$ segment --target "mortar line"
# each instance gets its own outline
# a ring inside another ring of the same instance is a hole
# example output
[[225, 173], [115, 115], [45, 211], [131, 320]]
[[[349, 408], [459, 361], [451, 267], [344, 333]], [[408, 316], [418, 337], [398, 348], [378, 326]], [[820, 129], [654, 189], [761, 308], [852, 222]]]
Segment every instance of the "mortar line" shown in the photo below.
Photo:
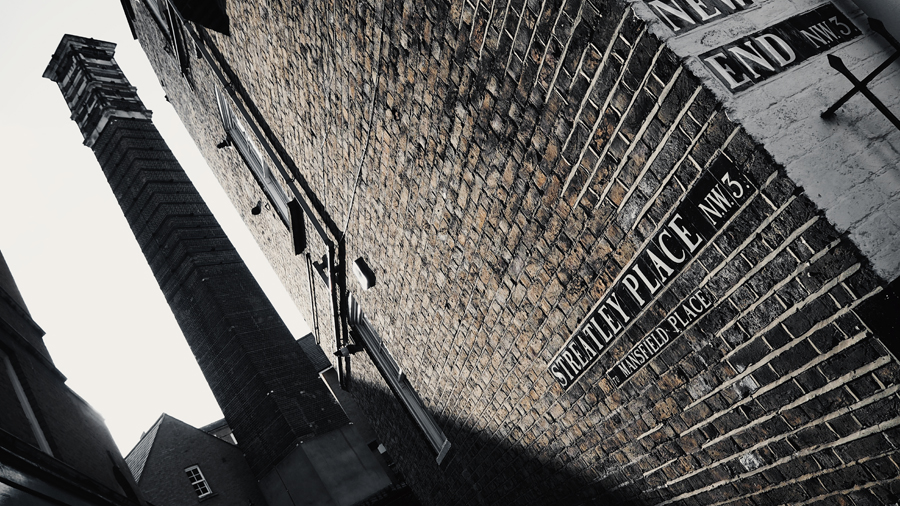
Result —
[[[727, 322], [715, 335], [721, 338], [725, 331], [734, 326], [740, 319], [753, 311], [770, 297], [776, 294], [777, 290], [785, 286], [811, 267], [814, 261], [818, 260], [837, 246], [839, 239], [831, 243], [811, 257], [808, 261], [799, 263], [789, 275], [778, 282], [764, 294], [758, 295], [755, 301], [744, 310], [739, 312], [733, 319]], [[775, 250], [774, 250], [736, 282], [721, 298], [727, 299], [763, 268], [761, 265], [772, 260], [789, 246], [798, 236], [806, 231], [818, 220], [819, 216], [815, 216], [799, 228]], [[786, 311], [791, 311], [791, 308], [786, 308]]]
[[[710, 120], [701, 124], [697, 122], [700, 127], [698, 133], [694, 136], [685, 151], [673, 167], [675, 168], [667, 173], [665, 178], [660, 183], [660, 185], [636, 216], [635, 220], [631, 227], [631, 231], [634, 231], [664, 190], [668, 184], [675, 175], [677, 168], [687, 161], [695, 164], [701, 172], [702, 168], [690, 157], [690, 153], [699, 141], [710, 125]], [[692, 102], [701, 91], [702, 87], [698, 87], [689, 99]], [[654, 160], [661, 149], [659, 146], [653, 155]], [[727, 145], [731, 138], [730, 136], [723, 147], [723, 150]], [[677, 122], [680, 124], [680, 120], [684, 117], [679, 117]], [[670, 136], [666, 136], [665, 138], [666, 142]], [[688, 112], [687, 116], [694, 117]], [[736, 131], [740, 127], [736, 127]]]
[[[542, 0], [541, 7], [537, 14], [534, 26], [531, 33], [528, 44], [523, 54], [523, 68], [527, 63], [528, 55], [532, 46], [540, 25], [541, 15], [546, 4], [546, 0]], [[532, 90], [534, 86], [532, 82], [530, 86]], [[527, 7], [527, 2], [526, 6], [523, 10], [523, 14]], [[538, 74], [535, 74], [535, 79], [537, 79]], [[513, 51], [512, 47], [510, 51]]]
[[488, 34], [493, 18], [497, 0], [492, 0], [491, 5], [490, 12], [487, 21], [485, 25], [484, 33], [481, 44], [478, 51], [478, 59], [481, 60], [483, 50], [486, 43], [488, 39], [489, 34]]
[[[888, 356], [882, 356], [862, 367], [844, 375], [820, 388], [808, 393], [792, 402], [779, 408], [779, 410], [768, 415], [764, 419], [754, 420], [754, 422], [742, 427], [747, 428], [758, 425], [764, 421], [780, 415], [786, 411], [797, 407], [813, 399], [844, 386], [848, 383], [874, 371], [888, 364], [892, 359]], [[842, 351], [870, 336], [863, 332], [853, 338], [842, 342], [843, 347], [838, 351]], [[701, 448], [705, 449], [719, 441], [738, 433], [740, 429], [735, 429], [704, 444]], [[871, 398], [873, 403], [882, 398], [880, 393], [857, 402], [863, 402]], [[804, 428], [818, 424], [809, 423], [799, 428]], [[812, 367], [824, 361], [823, 359]], [[826, 358], [836, 356], [832, 354]], [[799, 373], [790, 378], [796, 377]]]
[[[612, 41], [607, 47], [599, 64], [581, 101], [573, 123], [574, 126], [580, 117], [586, 104], [590, 101], [591, 93], [598, 81], [605, 67], [614, 45]], [[599, 111], [599, 116], [594, 122], [591, 129], [591, 135], [596, 131], [605, 110], [613, 95], [611, 91], [604, 103], [604, 108]], [[619, 36], [620, 31], [625, 21], [624, 15], [613, 34], [612, 40]], [[574, 130], [572, 130], [567, 137], [562, 149], [563, 151], [567, 147]], [[587, 146], [581, 149], [579, 156], [579, 162], [586, 152]], [[570, 91], [575, 80], [573, 79], [569, 87]], [[612, 89], [617, 89], [619, 79], [617, 82]], [[638, 37], [642, 37], [643, 31]], [[584, 54], [581, 58], [583, 62]]]
[[[767, 355], [767, 359], [751, 365], [732, 378], [724, 382], [683, 409], [687, 410], [706, 400], [721, 391], [748, 376], [763, 366], [768, 364], [771, 359], [789, 350], [819, 330], [835, 321], [840, 317], [854, 309], [865, 300], [880, 290], [876, 290], [844, 307], [828, 318], [819, 322], [800, 336], [796, 337], [790, 342], [779, 349], [779, 353], [775, 355]], [[851, 275], [859, 269], [860, 264], [855, 264], [837, 276], [822, 286], [818, 291], [810, 295], [799, 305], [800, 307], [817, 298]], [[784, 312], [772, 325], [780, 324], [786, 317]], [[736, 349], [721, 359], [726, 360], [740, 348]], [[748, 342], [764, 333], [765, 329], [753, 336]]]
[[[704, 449], [747, 428], [755, 426], [820, 395], [841, 386], [840, 380], [851, 381], [872, 370], [866, 370], [872, 364], [878, 364], [873, 370], [884, 364], [879, 363], [879, 359], [862, 368], [858, 369], [852, 374], [848, 374], [800, 397], [794, 401], [781, 407], [776, 411], [756, 419], [745, 425], [709, 440], [700, 447]], [[867, 337], [865, 331], [842, 341], [826, 354], [821, 354], [801, 368], [797, 369], [773, 382], [768, 384], [730, 406], [731, 411], [791, 381], [798, 376], [815, 367], [839, 353], [857, 344]], [[713, 416], [707, 417], [701, 422], [686, 430], [681, 434], [688, 434], [708, 424], [724, 415], [727, 411], [719, 411]]]
[[[900, 384], [832, 412], [821, 418], [812, 420], [805, 424], [777, 436], [761, 441], [749, 448], [715, 461], [721, 463], [748, 454], [773, 442], [786, 439], [800, 431], [813, 426], [823, 424], [846, 414], [851, 413], [877, 401], [891, 396], [900, 390]], [[855, 378], [871, 372], [889, 363], [891, 357], [885, 356], [868, 364], [864, 367], [846, 374], [831, 383], [837, 383], [846, 378], [850, 381]], [[784, 459], [789, 460], [798, 456], [805, 456], [823, 448], [827, 448], [830, 443], [808, 448], [768, 465], [769, 468], [781, 464]], [[688, 474], [679, 477], [657, 488], [669, 485], [688, 478], [710, 467], [706, 466], [702, 469], [695, 470]], [[865, 432], [881, 424], [877, 424], [871, 427], [855, 433], [846, 438]], [[856, 438], [868, 436], [868, 432]]]
[[522, 19], [523, 18], [522, 14], [527, 7], [527, 2], [523, 2], [521, 10], [518, 13], [518, 19], [515, 33], [511, 34], [512, 42], [510, 46], [509, 53], [506, 64], [504, 68], [504, 72], [508, 74], [510, 64], [515, 53], [514, 46], [515, 48], [515, 42], [518, 36], [518, 33], [521, 27]]
[[[656, 149], [660, 151], [678, 128], [678, 124], [686, 113], [699, 93], [702, 88], [699, 85], [689, 100], [681, 110], [673, 122], [660, 141]], [[618, 168], [611, 176], [600, 195], [598, 201], [601, 202], [607, 197], [612, 187], [620, 172], [621, 168]], [[710, 117], [705, 125], [710, 123], [715, 116], [719, 114], [717, 110]], [[620, 165], [622, 168], [624, 165]]]
[[[620, 30], [624, 24], [626, 16], [623, 16], [613, 33], [610, 43], [605, 50], [600, 64], [594, 74], [576, 115], [575, 122], [579, 119], [585, 105], [590, 99], [591, 93], [598, 81], [602, 72], [605, 68], [614, 45], [615, 39], [619, 37]], [[616, 82], [611, 89], [602, 105], [598, 110], [598, 116], [591, 126], [591, 136], [593, 136], [599, 126], [621, 80], [623, 75], [620, 75]], [[560, 193], [564, 193], [575, 172], [571, 171]], [[564, 151], [570, 141], [573, 131], [570, 131], [563, 146], [561, 151]], [[589, 144], [583, 147], [579, 155], [579, 164], [589, 146]], [[603, 153], [605, 153], [609, 146], [609, 141], [606, 142]], [[596, 166], [588, 180], [589, 183], [593, 176], [596, 171]], [[642, 32], [639, 37], [644, 33]]]
[[[838, 446], [866, 437], [872, 434], [882, 432], [890, 428], [900, 425], [900, 417], [898, 417], [862, 430], [834, 441], [806, 448], [793, 454], [729, 479], [713, 483], [703, 488], [690, 491], [658, 504], [657, 506], [663, 506], [682, 499], [751, 477], [800, 457], [805, 457], [825, 449], [829, 449]], [[861, 401], [851, 406], [843, 408], [831, 414], [826, 418], [818, 419], [817, 422], [824, 423], [844, 414], [852, 412], [881, 398], [885, 398], [896, 393], [900, 385], [893, 387], [879, 398], [865, 404]], [[760, 443], [738, 454], [729, 457], [738, 459], [740, 455], [746, 455], [770, 442], [785, 439], [789, 436], [818, 423], [806, 425]], [[707, 468], [703, 468], [692, 473], [681, 477], [653, 490], [676, 483], [694, 474], [701, 472]], [[725, 462], [722, 460], [716, 462]]]
[[[623, 83], [627, 68], [635, 51], [636, 45], [631, 47], [627, 56], [623, 63], [622, 70], [619, 74], [615, 82], [607, 96], [602, 109], [599, 109], [598, 117], [589, 132], [592, 137], [599, 126], [612, 99], [620, 87]], [[609, 149], [621, 127], [626, 115], [634, 101], [638, 93], [636, 90], [628, 105], [622, 113], [618, 120], [617, 125], [613, 133], [610, 137], [604, 144], [603, 154], [598, 156], [598, 163], [601, 161]], [[579, 154], [579, 159], [572, 163], [572, 167], [560, 192], [560, 199], [566, 190], [579, 167], [580, 159], [585, 151], [590, 145], [590, 139]], [[560, 151], [560, 157], [567, 148], [577, 128], [577, 116], [575, 121], [573, 121], [573, 125]], [[646, 27], [637, 35], [636, 42], [646, 34]], [[590, 183], [590, 179], [587, 179], [586, 185]]]
[[[673, 127], [669, 129], [645, 162], [642, 169], [631, 186], [626, 193], [618, 207], [619, 210], [623, 209], [626, 203], [638, 187], [641, 180], [649, 170], [652, 164], [664, 148], [667, 142], [678, 128], [680, 122], [683, 118], [683, 114], [679, 113], [677, 120], [673, 122]], [[660, 108], [662, 100], [674, 86], [675, 81], [680, 74], [682, 67], [678, 67], [672, 78], [669, 82], [642, 126], [638, 134], [635, 138], [635, 143], [631, 144], [619, 164], [615, 173], [619, 175], [627, 162], [627, 158], [633, 150], [634, 145], [643, 135], [654, 118], [653, 117]], [[698, 87], [685, 104], [687, 108], [691, 107], [701, 88]], [[690, 149], [687, 149], [682, 158], [686, 157], [690, 153]], [[637, 221], [632, 224], [632, 231], [636, 227]], [[696, 141], [692, 141], [691, 147], [696, 144]], [[675, 174], [673, 169], [669, 174]]]
[[[555, 35], [555, 31], [564, 9], [560, 8], [559, 7], [558, 12], [548, 33], [548, 38], [545, 45], [537, 71], [535, 75], [535, 80], [531, 87], [534, 88], [540, 78], [541, 71], [546, 60], [546, 56], [550, 49], [551, 44], [554, 39], [558, 39]], [[549, 100], [550, 92], [552, 85], [547, 89], [547, 95], [544, 100], [544, 105]], [[546, 0], [543, 0], [545, 4]], [[540, 21], [540, 17], [538, 21]]]
[[[472, 22], [470, 27], [468, 36], [467, 41], [467, 45], [469, 45], [469, 40], [470, 42], [476, 25], [480, 8], [482, 5], [481, 0], [477, 0], [477, 4], [474, 7]], [[482, 44], [483, 46], [484, 37], [482, 40]], [[480, 58], [480, 49], [479, 51], [479, 60]]]
[[[896, 477], [866, 483], [862, 485], [855, 485], [853, 488], [831, 492], [817, 496], [796, 504], [793, 506], [803, 506], [819, 502], [825, 499], [839, 495], [844, 496], [851, 492], [867, 490], [875, 487], [896, 484]], [[785, 483], [796, 483], [802, 480], [806, 480], [836, 471], [848, 468], [853, 464], [862, 464], [881, 457], [882, 453], [875, 456], [862, 458], [851, 464], [845, 464], [832, 470], [823, 470], [798, 477]]]
[[[463, 22], [464, 14], [466, 7], [472, 7], [472, 0], [462, 0], [462, 4], [460, 13], [460, 17], [458, 21], [456, 30], [457, 34], [461, 29]], [[477, 6], [473, 7], [475, 13], [477, 13]], [[473, 21], [474, 19], [474, 13], [473, 15]]]
[[503, 36], [506, 31], [505, 24], [508, 15], [512, 0], [507, 0], [506, 6], [503, 10], [503, 16], [500, 24], [500, 28], [498, 29], [497, 44], [498, 49]]

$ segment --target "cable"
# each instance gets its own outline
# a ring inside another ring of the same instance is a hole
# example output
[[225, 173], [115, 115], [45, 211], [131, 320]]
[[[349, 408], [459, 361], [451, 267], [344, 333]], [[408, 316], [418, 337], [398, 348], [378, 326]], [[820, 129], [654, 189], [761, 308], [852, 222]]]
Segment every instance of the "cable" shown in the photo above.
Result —
[[381, 70], [381, 55], [384, 33], [384, 18], [387, 7], [383, 5], [381, 19], [381, 33], [379, 37], [378, 54], [376, 61], [376, 76], [372, 93], [372, 101], [365, 145], [361, 154], [359, 162], [350, 203], [348, 208], [346, 220], [339, 239], [338, 244], [342, 243], [345, 238], [351, 216], [356, 194], [358, 189], [363, 165], [368, 149], [370, 143], [378, 88], [380, 82]]

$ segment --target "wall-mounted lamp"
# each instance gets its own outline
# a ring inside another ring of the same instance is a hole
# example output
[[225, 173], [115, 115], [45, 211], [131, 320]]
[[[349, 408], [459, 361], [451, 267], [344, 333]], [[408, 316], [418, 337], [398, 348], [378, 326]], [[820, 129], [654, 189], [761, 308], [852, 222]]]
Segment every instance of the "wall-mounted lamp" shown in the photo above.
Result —
[[371, 270], [362, 257], [360, 257], [354, 261], [353, 267], [353, 271], [363, 290], [367, 290], [375, 285], [375, 273]]
[[348, 357], [353, 354], [363, 351], [363, 347], [361, 345], [351, 344], [342, 347], [333, 353], [334, 356], [343, 357]]

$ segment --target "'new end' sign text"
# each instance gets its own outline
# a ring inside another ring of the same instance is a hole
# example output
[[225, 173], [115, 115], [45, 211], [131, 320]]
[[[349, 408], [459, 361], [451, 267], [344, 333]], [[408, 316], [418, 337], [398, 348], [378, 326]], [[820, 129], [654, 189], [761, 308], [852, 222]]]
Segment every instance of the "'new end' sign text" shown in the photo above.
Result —
[[703, 54], [699, 57], [718, 79], [732, 92], [743, 90], [752, 86], [810, 58], [862, 34], [834, 5], [826, 4], [816, 9], [791, 18]]

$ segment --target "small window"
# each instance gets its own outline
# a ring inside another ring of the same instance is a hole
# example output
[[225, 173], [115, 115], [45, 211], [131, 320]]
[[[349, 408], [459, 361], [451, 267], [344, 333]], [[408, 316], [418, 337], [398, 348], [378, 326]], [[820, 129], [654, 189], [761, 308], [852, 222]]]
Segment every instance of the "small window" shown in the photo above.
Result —
[[354, 334], [362, 340], [369, 356], [395, 395], [416, 423], [431, 446], [436, 455], [436, 462], [440, 466], [452, 445], [438, 424], [431, 415], [418, 395], [404, 372], [395, 359], [385, 346], [381, 338], [371, 325], [352, 294], [348, 294], [349, 316], [349, 321], [355, 331]]
[[190, 481], [193, 488], [199, 498], [206, 497], [212, 493], [199, 467], [195, 465], [185, 469], [185, 473]]
[[246, 164], [254, 175], [265, 193], [284, 223], [290, 225], [290, 216], [288, 206], [288, 197], [276, 179], [266, 159], [254, 141], [252, 136], [234, 113], [222, 92], [216, 87], [216, 96], [223, 125], [229, 137]]

